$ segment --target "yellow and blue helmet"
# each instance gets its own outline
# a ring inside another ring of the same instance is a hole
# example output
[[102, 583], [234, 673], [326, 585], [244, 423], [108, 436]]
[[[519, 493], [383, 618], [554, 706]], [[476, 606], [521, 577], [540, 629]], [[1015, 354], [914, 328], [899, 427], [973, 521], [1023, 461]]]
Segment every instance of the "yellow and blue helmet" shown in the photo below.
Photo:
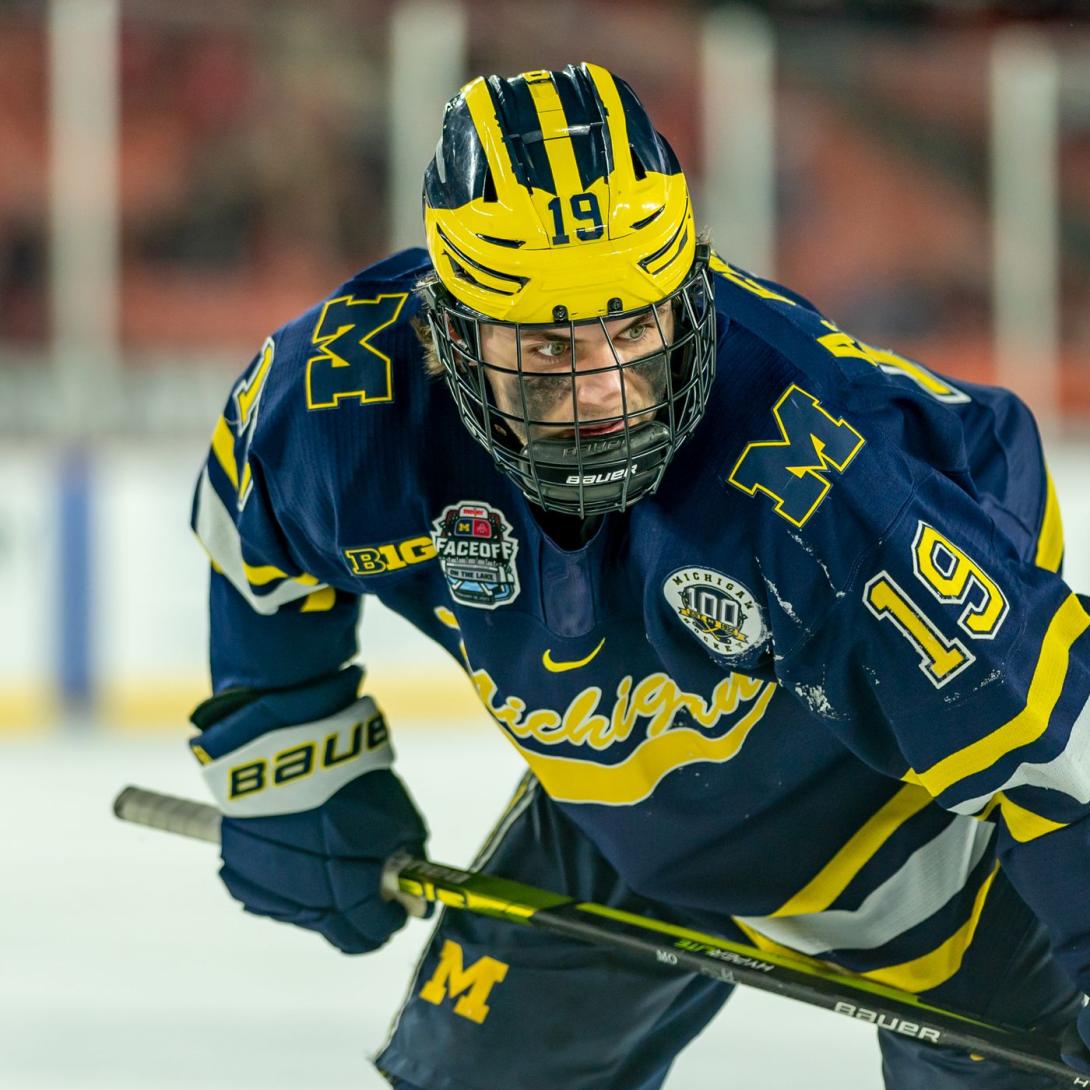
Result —
[[[702, 416], [715, 369], [715, 317], [705, 248], [697, 240], [688, 187], [676, 157], [627, 83], [600, 66], [585, 63], [563, 69], [474, 79], [446, 105], [441, 138], [423, 179], [424, 228], [435, 275], [424, 285], [425, 309], [436, 354], [465, 425], [530, 499], [545, 509], [586, 516], [624, 507], [657, 488], [670, 458]], [[583, 387], [615, 382], [612, 407], [588, 409]], [[596, 338], [613, 353], [600, 367], [588, 369], [588, 338]], [[536, 337], [548, 340], [550, 364], [537, 366], [529, 355]], [[490, 333], [506, 329], [507, 353], [489, 353]]]

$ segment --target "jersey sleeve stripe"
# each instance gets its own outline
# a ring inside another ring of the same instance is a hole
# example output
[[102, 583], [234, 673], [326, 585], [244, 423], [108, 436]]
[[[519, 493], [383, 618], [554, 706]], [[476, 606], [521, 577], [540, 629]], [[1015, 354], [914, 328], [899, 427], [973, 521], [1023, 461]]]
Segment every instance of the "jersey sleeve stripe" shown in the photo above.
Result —
[[[781, 910], [769, 917], [739, 917], [740, 921], [758, 930], [767, 937], [812, 956], [839, 949], [870, 950], [883, 946], [930, 918], [965, 887], [973, 870], [988, 851], [995, 828], [961, 818], [953, 820], [943, 831], [914, 851], [900, 868], [868, 894], [858, 908], [805, 913], [784, 918]], [[915, 793], [928, 798], [922, 790]]]
[[254, 587], [267, 585], [278, 580], [292, 579], [304, 586], [317, 587], [319, 583], [317, 578], [306, 573], [293, 576], [274, 565], [251, 565], [243, 561], [242, 565], [243, 571], [249, 584]]
[[[958, 970], [973, 939], [989, 892], [999, 868], [996, 862], [976, 893], [968, 918], [951, 936], [936, 948], [916, 958], [893, 966], [863, 970], [858, 974], [869, 980], [916, 994], [936, 987], [952, 977]], [[735, 922], [754, 946], [766, 953], [799, 957], [798, 952], [768, 938], [741, 919], [734, 918]]]
[[908, 773], [907, 780], [921, 783], [936, 798], [956, 783], [989, 768], [1013, 750], [1031, 744], [1044, 734], [1067, 677], [1071, 646], [1090, 625], [1090, 618], [1075, 594], [1070, 594], [1054, 615], [1047, 629], [1029, 688], [1026, 704], [1019, 714], [991, 733], [943, 759], [925, 771]]
[[1028, 842], [1065, 827], [1064, 823], [1054, 821], [1038, 814], [1034, 813], [1010, 799], [1002, 792], [998, 792], [993, 801], [997, 804], [1008, 831], [1015, 840], [1022, 843]]
[[[246, 564], [242, 555], [242, 542], [235, 522], [212, 484], [206, 467], [199, 483], [195, 515], [194, 530], [213, 563], [218, 565], [225, 576], [258, 614], [272, 615], [284, 604], [307, 596], [322, 586], [316, 578], [305, 573], [297, 577], [291, 577], [270, 565], [257, 568]], [[257, 572], [263, 577], [271, 571], [278, 574], [270, 575], [268, 582], [283, 576], [282, 581], [268, 594], [256, 595], [248, 575]]]
[[222, 469], [237, 493], [239, 486], [238, 472], [235, 457], [235, 437], [223, 414], [218, 420], [212, 435], [211, 448], [217, 462]]
[[998, 861], [978, 891], [969, 918], [951, 937], [934, 950], [915, 959], [896, 965], [864, 973], [869, 979], [914, 993], [926, 991], [950, 979], [960, 968], [966, 953], [973, 940], [987, 898], [999, 869]]
[[[1088, 702], [1077, 717], [1063, 752], [1050, 761], [1041, 763], [1022, 763], [997, 790], [1006, 792], [1018, 787], [1027, 786], [1060, 792], [1081, 804], [1090, 804], [1090, 702]], [[988, 802], [989, 796], [984, 795], [956, 804], [950, 808], [964, 814], [977, 814]]]
[[336, 592], [333, 587], [326, 586], [314, 591], [306, 597], [299, 612], [305, 613], [330, 611], [336, 603]]
[[918, 785], [907, 784], [882, 806], [843, 846], [810, 882], [773, 913], [771, 919], [823, 911], [835, 901], [863, 867], [897, 829], [932, 801], [930, 795]]
[[1052, 572], [1058, 572], [1063, 557], [1064, 543], [1061, 514], [1051, 474], [1046, 470], [1047, 493], [1040, 532], [1038, 538], [1035, 560], [1037, 566]]

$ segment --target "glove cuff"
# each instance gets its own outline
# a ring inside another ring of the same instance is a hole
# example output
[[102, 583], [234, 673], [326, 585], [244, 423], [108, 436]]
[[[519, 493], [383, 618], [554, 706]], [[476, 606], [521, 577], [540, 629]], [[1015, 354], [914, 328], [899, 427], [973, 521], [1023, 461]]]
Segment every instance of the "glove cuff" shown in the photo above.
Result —
[[322, 805], [343, 786], [366, 773], [391, 767], [394, 755], [385, 721], [373, 698], [366, 695], [332, 716], [306, 723], [270, 730], [214, 758], [208, 750], [217, 751], [215, 734], [230, 728], [230, 718], [190, 742], [218, 808], [229, 818], [263, 817], [302, 812]]
[[256, 738], [271, 729], [298, 724], [331, 715], [345, 708], [357, 698], [363, 673], [360, 667], [354, 664], [299, 685], [264, 690], [245, 688], [225, 689], [201, 703], [191, 714], [191, 721], [203, 732], [197, 743], [215, 758]]

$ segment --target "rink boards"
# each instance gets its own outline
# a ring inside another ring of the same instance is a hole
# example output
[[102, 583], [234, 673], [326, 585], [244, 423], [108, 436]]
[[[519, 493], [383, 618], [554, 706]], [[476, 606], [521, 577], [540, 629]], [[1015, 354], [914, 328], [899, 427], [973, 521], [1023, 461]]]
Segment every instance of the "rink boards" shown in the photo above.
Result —
[[[0, 645], [0, 732], [36, 730], [55, 724], [67, 706], [90, 706], [95, 720], [113, 727], [138, 729], [177, 725], [206, 693], [206, 558], [189, 530], [190, 499], [203, 442], [163, 444], [110, 443], [84, 451], [44, 447], [5, 448], [0, 459]], [[363, 645], [371, 683], [393, 720], [459, 720], [481, 716], [474, 694], [455, 664], [373, 600], [364, 607]], [[1077, 590], [1090, 591], [1090, 440], [1047, 444], [1067, 531], [1067, 578]]]

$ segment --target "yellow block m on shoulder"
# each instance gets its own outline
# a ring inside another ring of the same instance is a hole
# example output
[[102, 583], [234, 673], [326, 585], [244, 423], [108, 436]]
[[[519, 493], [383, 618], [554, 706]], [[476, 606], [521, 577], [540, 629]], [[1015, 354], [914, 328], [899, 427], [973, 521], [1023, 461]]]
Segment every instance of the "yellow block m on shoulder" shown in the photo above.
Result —
[[781, 438], [748, 443], [727, 479], [733, 486], [752, 496], [761, 491], [773, 500], [775, 513], [797, 527], [802, 527], [816, 512], [831, 488], [830, 472], [843, 473], [865, 444], [863, 436], [843, 418], [837, 419], [821, 407], [818, 399], [794, 383], [786, 389], [771, 410]]

